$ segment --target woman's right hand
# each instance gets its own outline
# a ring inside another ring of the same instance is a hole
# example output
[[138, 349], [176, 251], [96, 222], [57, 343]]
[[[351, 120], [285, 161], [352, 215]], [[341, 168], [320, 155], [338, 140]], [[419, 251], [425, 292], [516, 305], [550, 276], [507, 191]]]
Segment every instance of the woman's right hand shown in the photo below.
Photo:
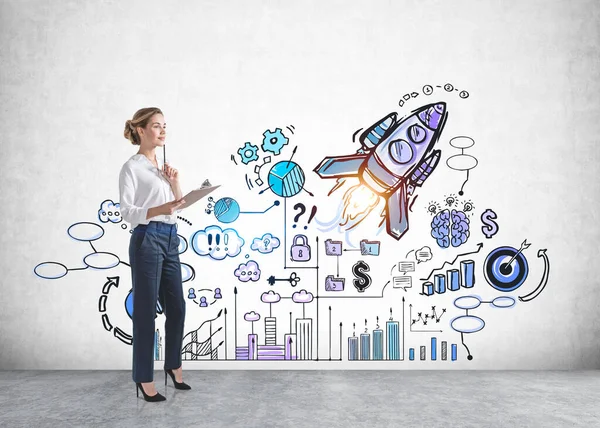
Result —
[[182, 197], [181, 199], [173, 201], [154, 207], [148, 209], [147, 216], [146, 218], [149, 219], [161, 215], [172, 215], [175, 211], [179, 209], [179, 207], [185, 203], [185, 201]]
[[166, 215], [172, 215], [175, 211], [179, 209], [179, 207], [185, 203], [185, 201], [182, 197], [181, 199], [169, 202], [164, 204], [160, 206], [161, 210], [161, 214]]

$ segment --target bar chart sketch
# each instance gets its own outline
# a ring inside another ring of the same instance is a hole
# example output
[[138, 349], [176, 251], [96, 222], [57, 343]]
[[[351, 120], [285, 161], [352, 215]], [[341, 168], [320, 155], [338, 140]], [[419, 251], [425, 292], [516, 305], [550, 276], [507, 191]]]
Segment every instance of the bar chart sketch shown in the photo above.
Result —
[[445, 290], [456, 291], [462, 288], [470, 289], [474, 287], [475, 283], [475, 264], [473, 260], [465, 260], [460, 262], [460, 269], [448, 269], [445, 274], [438, 274], [434, 275], [433, 282], [429, 281], [423, 282], [421, 295], [430, 296], [437, 294], [442, 294], [447, 291]]

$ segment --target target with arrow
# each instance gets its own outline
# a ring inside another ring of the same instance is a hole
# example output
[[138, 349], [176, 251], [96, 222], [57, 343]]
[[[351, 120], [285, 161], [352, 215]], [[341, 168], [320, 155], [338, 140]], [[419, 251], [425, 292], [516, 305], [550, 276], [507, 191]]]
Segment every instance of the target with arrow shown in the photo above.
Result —
[[490, 252], [485, 261], [484, 266], [484, 273], [486, 281], [494, 288], [503, 292], [509, 292], [513, 291], [522, 285], [526, 279], [528, 274], [528, 265], [527, 260], [523, 254], [523, 250], [527, 249], [531, 245], [524, 240], [519, 249], [508, 246], [499, 247]]

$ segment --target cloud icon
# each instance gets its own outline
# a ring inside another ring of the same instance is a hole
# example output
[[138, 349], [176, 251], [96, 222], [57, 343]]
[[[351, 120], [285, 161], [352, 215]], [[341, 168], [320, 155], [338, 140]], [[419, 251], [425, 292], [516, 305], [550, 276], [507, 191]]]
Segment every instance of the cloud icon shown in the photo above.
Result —
[[258, 265], [255, 261], [251, 260], [247, 262], [240, 264], [236, 270], [235, 269], [234, 274], [238, 279], [239, 281], [243, 282], [254, 281], [258, 281], [260, 278], [261, 272]]
[[257, 321], [260, 319], [260, 314], [257, 313], [253, 311], [250, 311], [244, 315], [244, 318], [245, 320], [250, 322]]
[[299, 291], [292, 294], [292, 300], [296, 303], [310, 303], [313, 299], [313, 294], [303, 289]]
[[198, 255], [203, 256], [209, 255], [212, 259], [221, 260], [228, 256], [234, 257], [241, 252], [241, 248], [244, 244], [244, 239], [240, 237], [235, 229], [228, 228], [223, 230], [217, 225], [210, 225], [206, 229], [197, 231], [192, 237], [191, 242], [192, 248]]
[[280, 301], [281, 297], [279, 294], [274, 292], [275, 291], [269, 290], [271, 291], [266, 292], [261, 295], [261, 301], [265, 303], [276, 303]]
[[115, 204], [112, 200], [106, 200], [102, 202], [102, 203], [100, 208], [98, 212], [98, 216], [99, 220], [103, 223], [111, 222], [114, 223], [118, 223], [122, 221], [122, 218], [120, 212], [120, 204], [118, 203]]
[[280, 240], [269, 233], [265, 233], [261, 238], [254, 238], [250, 248], [253, 250], [258, 251], [263, 254], [270, 253], [276, 248], [280, 247]]
[[418, 261], [418, 263], [425, 262], [432, 259], [432, 255], [431, 248], [427, 246], [425, 246], [420, 249], [416, 251], [416, 258]]

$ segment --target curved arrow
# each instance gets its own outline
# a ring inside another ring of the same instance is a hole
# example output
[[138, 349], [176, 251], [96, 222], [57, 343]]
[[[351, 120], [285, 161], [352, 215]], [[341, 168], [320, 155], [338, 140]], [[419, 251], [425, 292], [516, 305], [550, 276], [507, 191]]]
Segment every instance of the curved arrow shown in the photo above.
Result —
[[536, 298], [544, 289], [548, 282], [549, 272], [550, 266], [548, 257], [546, 253], [547, 249], [540, 249], [538, 252], [538, 257], [542, 257], [544, 260], [544, 270], [541, 281], [534, 291], [524, 296], [519, 296], [518, 299], [523, 302], [528, 302]]
[[107, 277], [107, 281], [104, 285], [102, 291], [103, 294], [109, 294], [111, 286], [112, 287], [113, 286], [117, 288], [119, 287], [120, 276], [115, 276], [117, 277]]

